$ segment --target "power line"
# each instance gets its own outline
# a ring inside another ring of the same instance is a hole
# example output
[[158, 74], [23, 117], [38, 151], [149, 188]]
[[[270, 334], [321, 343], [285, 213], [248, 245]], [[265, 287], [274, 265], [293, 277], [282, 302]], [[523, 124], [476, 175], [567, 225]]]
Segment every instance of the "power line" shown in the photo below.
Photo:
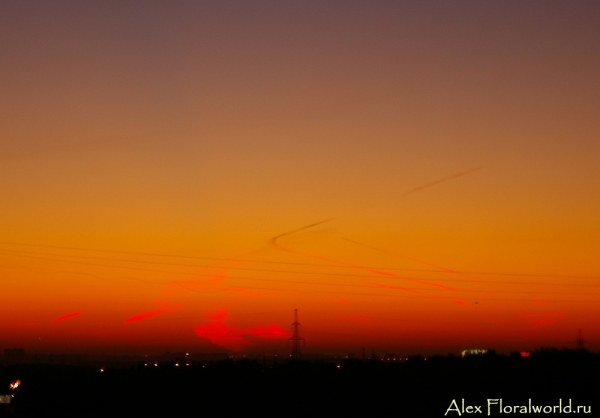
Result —
[[[43, 255], [54, 257], [84, 259], [145, 264], [164, 265], [182, 267], [207, 268], [231, 270], [264, 272], [271, 273], [278, 273], [323, 276], [373, 278], [375, 275], [320, 272], [311, 272], [271, 269], [261, 269], [238, 267], [224, 267], [190, 264], [160, 262], [137, 260], [128, 260], [100, 257], [56, 254], [27, 251], [7, 250], [0, 249], [0, 254], [13, 255], [30, 258], [73, 264], [77, 264], [122, 269], [134, 270], [170, 274], [177, 274], [188, 273], [173, 271], [149, 269], [101, 264], [80, 262], [53, 258], [37, 257], [32, 255]], [[434, 278], [436, 279], [427, 279], [439, 282], [466, 283], [486, 283], [508, 285], [523, 285], [548, 286], [548, 283], [525, 282], [493, 281], [491, 280], [479, 280], [476, 282], [472, 280], [460, 279]], [[581, 284], [565, 283], [557, 284], [553, 283], [552, 286], [577, 287], [600, 287], [600, 284]], [[408, 280], [424, 280], [420, 278], [408, 277], [387, 277], [387, 279]], [[196, 276], [213, 276], [211, 275], [206, 275], [191, 273]], [[576, 278], [571, 275], [570, 278]]]
[[[201, 290], [188, 286], [180, 281], [171, 281], [164, 283], [149, 282], [145, 280], [133, 277], [123, 276], [113, 279], [101, 277], [86, 273], [64, 271], [64, 273], [71, 274], [79, 274], [91, 276], [101, 280], [111, 280], [122, 279], [137, 280], [146, 283], [156, 285], [175, 285], [191, 292], [202, 294], [211, 294], [228, 292], [233, 289], [260, 290], [286, 292], [305, 294], [330, 294], [344, 296], [390, 297], [394, 298], [415, 299], [429, 299], [466, 300], [479, 301], [482, 297], [463, 297], [460, 293], [511, 293], [541, 295], [554, 295], [554, 294], [575, 296], [580, 295], [590, 296], [596, 294], [584, 293], [548, 292], [541, 293], [539, 292], [522, 292], [500, 291], [459, 290], [454, 294], [443, 293], [445, 295], [420, 295], [417, 293], [409, 293], [396, 291], [384, 293], [366, 293], [297, 289], [285, 289], [269, 287], [244, 286], [236, 285], [223, 285], [223, 287], [212, 290]], [[380, 289], [379, 287], [370, 285], [356, 285], [332, 283], [323, 283], [292, 281], [228, 276], [229, 279], [236, 279], [280, 283], [302, 284], [341, 287], [353, 287], [375, 289]], [[490, 298], [486, 297], [485, 301], [517, 301], [530, 302], [532, 299], [496, 298]], [[571, 302], [573, 299], [552, 299], [553, 302]], [[597, 299], [577, 299], [581, 301], [597, 302]], [[214, 277], [214, 275], [197, 275], [204, 277]]]
[[[7, 245], [46, 248], [68, 250], [107, 253], [158, 257], [221, 261], [256, 263], [291, 265], [314, 266], [332, 268], [356, 268], [352, 266], [311, 263], [284, 262], [261, 260], [251, 260], [217, 257], [206, 257], [169, 254], [139, 252], [115, 250], [96, 249], [76, 247], [58, 246], [0, 241], [0, 244]], [[469, 274], [507, 276], [524, 277], [559, 278], [600, 279], [600, 276], [561, 275], [551, 274], [508, 273], [465, 271], [461, 271], [457, 273]], [[383, 267], [361, 266], [368, 269], [373, 269], [401, 271], [435, 272], [449, 274], [453, 273], [438, 269], [404, 269], [392, 267]], [[6, 251], [16, 251], [14, 250], [3, 250]]]

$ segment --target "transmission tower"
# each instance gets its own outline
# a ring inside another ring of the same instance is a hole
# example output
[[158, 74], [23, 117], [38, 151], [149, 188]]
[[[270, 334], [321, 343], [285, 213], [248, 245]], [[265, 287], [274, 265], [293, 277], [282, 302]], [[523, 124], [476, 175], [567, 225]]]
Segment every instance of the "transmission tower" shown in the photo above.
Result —
[[298, 321], [298, 312], [297, 314], [298, 309], [295, 309], [294, 319], [294, 323], [292, 325], [292, 330], [293, 336], [288, 339], [288, 348], [291, 343], [293, 350], [293, 359], [298, 360], [300, 353], [300, 343], [302, 342], [303, 346], [305, 346], [305, 342], [304, 338], [300, 337], [299, 332], [300, 324]]

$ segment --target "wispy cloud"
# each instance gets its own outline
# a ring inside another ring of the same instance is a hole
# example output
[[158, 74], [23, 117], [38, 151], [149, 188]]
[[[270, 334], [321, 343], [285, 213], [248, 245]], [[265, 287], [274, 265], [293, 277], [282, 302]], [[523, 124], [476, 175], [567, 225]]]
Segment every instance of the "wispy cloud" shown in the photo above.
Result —
[[414, 188], [404, 193], [404, 196], [417, 192], [422, 190], [457, 178], [471, 173], [478, 170], [482, 169], [484, 167], [476, 167], [471, 169], [451, 175], [437, 180], [433, 182], [422, 185]]
[[66, 320], [77, 316], [81, 315], [81, 312], [75, 312], [53, 319], [52, 322], [58, 322]]

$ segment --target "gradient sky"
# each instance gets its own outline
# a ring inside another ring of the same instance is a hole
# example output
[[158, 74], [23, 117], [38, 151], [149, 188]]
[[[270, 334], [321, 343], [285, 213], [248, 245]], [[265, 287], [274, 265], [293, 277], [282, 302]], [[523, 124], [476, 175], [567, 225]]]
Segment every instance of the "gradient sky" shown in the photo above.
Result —
[[285, 350], [295, 307], [299, 310], [307, 353], [319, 350], [442, 353], [483, 346], [503, 352], [550, 346], [573, 348], [580, 328], [588, 348], [600, 350], [600, 68], [600, 3], [595, 1], [455, 2], [107, 1], [3, 1], [0, 10], [0, 348], [23, 347], [28, 351], [116, 349], [188, 350], [196, 352]]

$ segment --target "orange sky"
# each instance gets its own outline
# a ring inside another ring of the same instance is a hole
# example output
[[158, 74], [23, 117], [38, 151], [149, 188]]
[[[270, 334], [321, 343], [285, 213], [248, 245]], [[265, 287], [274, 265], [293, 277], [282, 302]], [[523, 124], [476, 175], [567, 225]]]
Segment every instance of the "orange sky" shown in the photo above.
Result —
[[596, 2], [488, 3], [315, 2], [292, 5], [273, 2], [59, 2], [22, 1], [0, 4], [0, 80], [0, 348], [23, 347], [29, 351], [114, 349], [285, 352], [295, 307], [299, 310], [308, 352], [318, 350], [443, 353], [476, 346], [508, 351], [550, 346], [573, 347], [580, 328], [589, 348], [599, 350], [600, 248], [600, 90], [600, 7]]

